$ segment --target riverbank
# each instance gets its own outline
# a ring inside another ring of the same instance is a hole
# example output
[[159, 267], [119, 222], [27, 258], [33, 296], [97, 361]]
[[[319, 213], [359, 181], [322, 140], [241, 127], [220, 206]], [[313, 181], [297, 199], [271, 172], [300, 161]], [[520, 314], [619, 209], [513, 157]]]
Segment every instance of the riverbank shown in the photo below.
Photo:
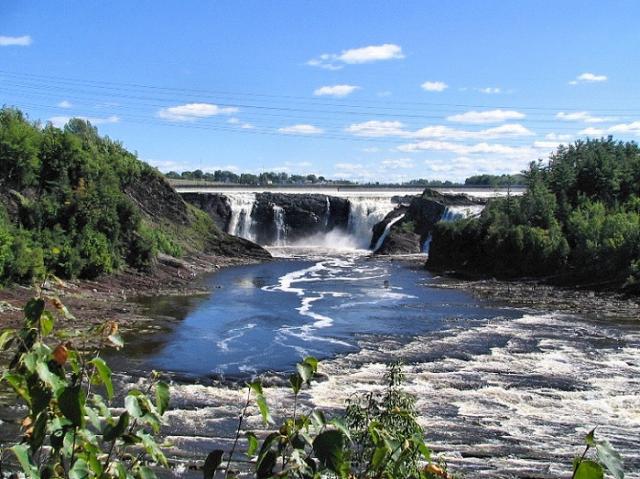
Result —
[[[191, 296], [210, 293], [210, 289], [200, 281], [203, 276], [226, 267], [259, 263], [257, 258], [240, 256], [234, 257], [200, 254], [178, 259], [160, 254], [152, 272], [144, 272], [129, 268], [112, 275], [106, 275], [95, 280], [51, 280], [46, 282], [43, 292], [46, 296], [58, 297], [80, 321], [72, 327], [85, 329], [107, 321], [115, 321], [125, 330], [138, 323], [151, 321], [137, 299], [143, 297], [166, 296]], [[26, 303], [36, 292], [33, 286], [14, 285], [0, 290], [0, 327], [17, 327], [22, 319], [22, 309]]]

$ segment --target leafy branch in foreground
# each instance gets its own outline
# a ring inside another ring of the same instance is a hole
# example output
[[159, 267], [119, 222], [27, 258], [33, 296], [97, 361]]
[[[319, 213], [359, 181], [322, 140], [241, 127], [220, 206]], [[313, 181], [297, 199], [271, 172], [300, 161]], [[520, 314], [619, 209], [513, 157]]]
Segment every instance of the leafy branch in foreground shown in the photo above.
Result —
[[[585, 439], [586, 447], [581, 457], [575, 459], [572, 479], [603, 479], [606, 470], [616, 479], [624, 479], [624, 473], [622, 460], [618, 452], [614, 450], [609, 442], [605, 439], [595, 439], [595, 428], [586, 435]], [[587, 454], [591, 449], [595, 450], [595, 458], [591, 459], [587, 458]]]
[[[21, 423], [22, 438], [10, 449], [28, 479], [92, 479], [152, 479], [156, 476], [151, 467], [156, 465], [167, 466], [167, 460], [153, 437], [158, 433], [169, 402], [169, 388], [154, 371], [145, 392], [135, 389], [128, 392], [124, 399], [124, 411], [115, 416], [112, 407], [114, 392], [111, 369], [100, 356], [101, 349], [108, 346], [120, 348], [123, 343], [115, 322], [109, 322], [94, 329], [93, 336], [99, 338], [98, 345], [88, 351], [86, 345], [80, 348], [75, 345], [82, 338], [55, 331], [56, 321], [73, 319], [59, 299], [50, 298], [54, 311], [47, 309], [45, 298], [39, 296], [29, 301], [24, 310], [24, 320], [22, 330], [5, 330], [0, 336], [0, 351], [7, 351], [13, 347], [13, 355], [8, 368], [3, 371], [0, 381], [10, 386], [28, 411]], [[155, 394], [155, 401], [148, 396], [153, 389]]]
[[[305, 411], [299, 405], [299, 396], [304, 387], [309, 387], [317, 373], [318, 361], [311, 356], [296, 365], [296, 371], [290, 375], [289, 381], [293, 395], [293, 407], [291, 413], [276, 430], [267, 434], [261, 444], [255, 432], [246, 432], [248, 447], [247, 454], [254, 462], [254, 475], [259, 479], [272, 477], [306, 479], [326, 477], [361, 478], [395, 477], [429, 479], [453, 477], [447, 474], [446, 465], [433, 461], [421, 427], [417, 423], [413, 397], [401, 389], [403, 376], [400, 365], [391, 366], [387, 374], [387, 388], [380, 394], [369, 393], [363, 396], [354, 396], [349, 402], [345, 418], [328, 419], [322, 411], [317, 409]], [[229, 468], [241, 430], [242, 421], [253, 393], [265, 426], [274, 424], [260, 382], [248, 384], [247, 401], [240, 416], [236, 440], [228, 458], [224, 478], [237, 477]], [[209, 455], [205, 464], [204, 479], [212, 479], [217, 469], [223, 462], [223, 452], [217, 449]]]

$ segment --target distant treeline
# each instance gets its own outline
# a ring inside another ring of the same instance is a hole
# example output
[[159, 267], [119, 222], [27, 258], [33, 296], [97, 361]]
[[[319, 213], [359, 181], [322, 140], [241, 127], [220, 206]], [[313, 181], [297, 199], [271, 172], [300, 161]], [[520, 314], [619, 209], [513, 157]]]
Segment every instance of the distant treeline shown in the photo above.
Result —
[[[331, 179], [313, 174], [306, 175], [290, 174], [283, 172], [264, 172], [259, 174], [245, 173], [238, 174], [225, 170], [216, 170], [212, 173], [199, 170], [179, 172], [172, 171], [165, 174], [168, 179], [183, 180], [206, 181], [222, 183], [249, 185], [293, 185], [316, 184], [337, 184], [344, 185], [357, 184], [351, 181], [342, 179]], [[410, 186], [435, 187], [471, 186], [496, 187], [521, 186], [525, 184], [525, 178], [522, 174], [510, 175], [492, 175], [485, 174], [468, 177], [463, 183], [442, 180], [415, 179], [401, 183], [384, 183], [378, 182], [362, 184], [366, 185]]]
[[640, 283], [640, 149], [635, 142], [622, 143], [609, 139], [579, 141], [572, 145], [560, 147], [550, 158], [548, 165], [538, 162], [532, 163], [525, 175], [527, 190], [521, 197], [512, 196], [491, 201], [478, 219], [438, 224], [433, 234], [428, 265], [433, 268], [463, 270], [504, 277], [525, 276], [546, 276], [567, 284], [621, 285], [638, 292]]

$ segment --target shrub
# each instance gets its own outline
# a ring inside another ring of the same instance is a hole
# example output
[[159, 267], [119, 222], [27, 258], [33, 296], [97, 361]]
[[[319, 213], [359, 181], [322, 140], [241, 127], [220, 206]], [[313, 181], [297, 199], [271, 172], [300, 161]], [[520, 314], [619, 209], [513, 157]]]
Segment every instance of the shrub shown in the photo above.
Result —
[[[8, 368], [3, 371], [0, 381], [11, 388], [20, 402], [26, 406], [28, 412], [21, 422], [22, 438], [10, 448], [27, 479], [63, 479], [155, 479], [151, 465], [167, 466], [166, 458], [153, 438], [159, 431], [163, 414], [168, 409], [169, 389], [155, 372], [145, 391], [135, 389], [128, 392], [124, 399], [124, 412], [114, 416], [111, 407], [115, 394], [110, 369], [99, 353], [103, 347], [122, 347], [116, 323], [110, 322], [95, 328], [89, 332], [94, 341], [98, 338], [95, 351], [89, 352], [77, 348], [75, 343], [86, 340], [56, 331], [56, 324], [59, 319], [74, 320], [58, 298], [48, 298], [55, 309], [50, 310], [44, 297], [35, 297], [25, 306], [23, 327], [20, 331], [6, 330], [0, 334], [0, 352], [12, 348], [13, 355]], [[155, 401], [147, 395], [155, 390]]]

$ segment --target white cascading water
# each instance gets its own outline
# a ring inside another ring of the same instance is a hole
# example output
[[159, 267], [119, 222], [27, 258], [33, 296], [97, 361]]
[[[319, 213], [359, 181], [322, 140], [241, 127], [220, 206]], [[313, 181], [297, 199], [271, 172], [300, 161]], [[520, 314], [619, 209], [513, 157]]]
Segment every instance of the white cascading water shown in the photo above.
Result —
[[455, 221], [455, 220], [473, 217], [480, 215], [484, 208], [484, 205], [466, 205], [464, 206], [447, 206], [444, 211], [442, 217], [440, 221]]
[[378, 239], [375, 246], [373, 250], [375, 252], [381, 248], [385, 240], [388, 235], [391, 228], [394, 224], [404, 218], [405, 214], [402, 214], [389, 221], [385, 227], [385, 229]]
[[360, 249], [368, 249], [371, 241], [373, 227], [378, 223], [384, 219], [386, 215], [394, 209], [396, 205], [392, 201], [390, 197], [360, 197], [358, 198], [349, 198], [350, 206], [348, 224], [348, 232], [355, 239]]
[[330, 200], [328, 196], [326, 198], [326, 207], [325, 212], [324, 223], [325, 229], [327, 229], [329, 224], [331, 212]]
[[277, 205], [273, 205], [273, 212], [275, 228], [276, 232], [275, 245], [278, 246], [282, 246], [286, 245], [287, 235], [287, 229], [284, 209]]
[[256, 200], [256, 195], [252, 193], [236, 193], [226, 195], [230, 205], [231, 215], [227, 231], [230, 234], [250, 240], [254, 240], [252, 229], [252, 213]]

